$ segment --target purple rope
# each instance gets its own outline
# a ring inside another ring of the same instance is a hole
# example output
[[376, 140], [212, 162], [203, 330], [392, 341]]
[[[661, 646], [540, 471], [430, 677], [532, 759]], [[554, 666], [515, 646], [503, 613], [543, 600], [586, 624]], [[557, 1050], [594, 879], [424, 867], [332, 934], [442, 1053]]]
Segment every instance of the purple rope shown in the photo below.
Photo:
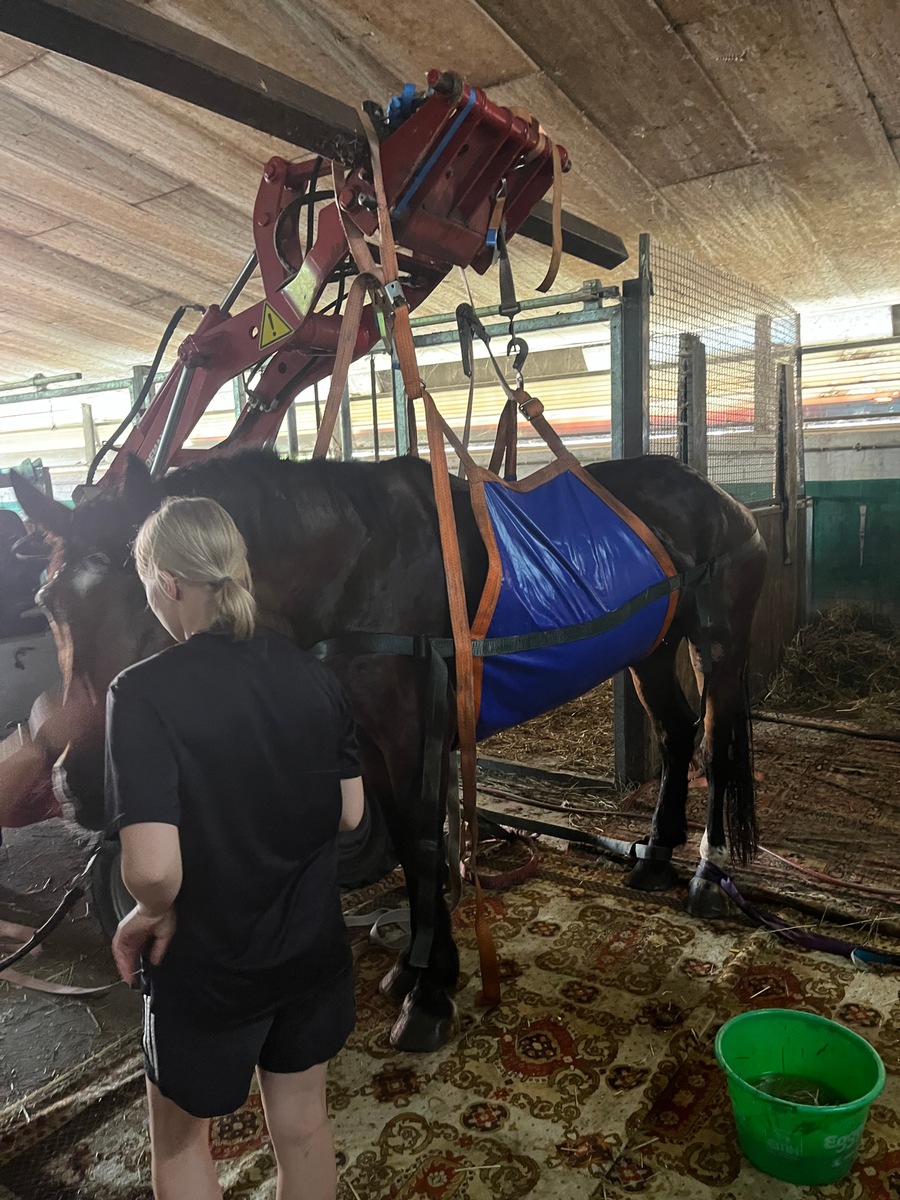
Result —
[[715, 864], [703, 859], [696, 873], [696, 877], [718, 884], [729, 897], [751, 920], [771, 930], [784, 940], [804, 949], [834, 954], [857, 962], [900, 966], [900, 955], [868, 949], [842, 939], [797, 928], [778, 916], [758, 909], [743, 897], [729, 875]]

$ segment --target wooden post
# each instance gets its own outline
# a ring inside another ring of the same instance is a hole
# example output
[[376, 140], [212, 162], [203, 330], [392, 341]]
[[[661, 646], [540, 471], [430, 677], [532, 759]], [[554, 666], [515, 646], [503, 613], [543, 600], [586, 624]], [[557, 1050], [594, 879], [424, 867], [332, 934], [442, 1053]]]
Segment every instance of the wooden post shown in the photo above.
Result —
[[86, 462], [89, 466], [93, 462], [98, 450], [97, 438], [91, 405], [87, 403], [81, 403], [83, 432]]
[[796, 523], [798, 518], [799, 464], [797, 434], [797, 418], [793, 371], [789, 365], [782, 363], [777, 368], [778, 419], [776, 473], [776, 498], [783, 508], [783, 560], [785, 565], [793, 564], [796, 546]]
[[705, 476], [708, 472], [706, 390], [706, 359], [705, 346], [697, 335], [690, 333], [681, 333], [679, 341], [679, 412], [678, 437], [679, 459]]
[[772, 409], [773, 388], [776, 382], [773, 377], [772, 364], [772, 320], [768, 313], [757, 314], [755, 322], [754, 357], [754, 428], [757, 433], [773, 434]]

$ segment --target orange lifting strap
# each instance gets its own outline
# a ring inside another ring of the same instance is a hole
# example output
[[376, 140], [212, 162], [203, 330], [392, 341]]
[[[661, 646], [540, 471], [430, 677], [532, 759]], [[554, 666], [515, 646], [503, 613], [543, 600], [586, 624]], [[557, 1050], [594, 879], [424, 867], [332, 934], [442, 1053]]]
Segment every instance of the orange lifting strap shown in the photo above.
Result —
[[[478, 470], [462, 445], [444, 421], [420, 377], [408, 308], [399, 281], [397, 254], [381, 170], [378, 136], [366, 112], [360, 114], [369, 143], [379, 225], [381, 265], [376, 264], [364, 235], [348, 212], [339, 209], [347, 240], [359, 273], [350, 288], [329, 391], [312, 457], [325, 457], [331, 444], [367, 294], [387, 315], [384, 338], [392, 340], [412, 417], [414, 400], [423, 401], [434, 494], [436, 503], [455, 654], [457, 720], [463, 817], [468, 841], [468, 873], [474, 882], [476, 897], [475, 925], [482, 985], [478, 1003], [492, 1007], [500, 1002], [499, 969], [477, 870], [478, 828], [476, 805], [476, 688], [475, 665], [444, 438], [448, 439], [466, 466]], [[543, 416], [541, 403], [520, 392], [505, 405], [499, 424], [492, 468], [506, 452], [507, 468], [515, 461], [516, 403], [556, 454], [568, 454]], [[554, 144], [553, 244], [549, 269], [539, 290], [547, 291], [555, 280], [561, 256], [561, 179], [559, 154]], [[343, 167], [334, 163], [335, 194], [340, 196], [344, 180]], [[451, 864], [451, 880], [455, 886], [460, 864]]]

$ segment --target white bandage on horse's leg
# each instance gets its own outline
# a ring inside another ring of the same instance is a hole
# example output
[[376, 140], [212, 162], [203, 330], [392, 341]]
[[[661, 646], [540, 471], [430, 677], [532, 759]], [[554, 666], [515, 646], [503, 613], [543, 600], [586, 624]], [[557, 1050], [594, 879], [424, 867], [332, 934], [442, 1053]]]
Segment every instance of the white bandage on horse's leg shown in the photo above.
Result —
[[722, 869], [726, 868], [728, 864], [728, 854], [727, 847], [723, 846], [719, 847], [710, 845], [706, 831], [704, 832], [700, 846], [700, 850], [701, 858], [712, 863]]

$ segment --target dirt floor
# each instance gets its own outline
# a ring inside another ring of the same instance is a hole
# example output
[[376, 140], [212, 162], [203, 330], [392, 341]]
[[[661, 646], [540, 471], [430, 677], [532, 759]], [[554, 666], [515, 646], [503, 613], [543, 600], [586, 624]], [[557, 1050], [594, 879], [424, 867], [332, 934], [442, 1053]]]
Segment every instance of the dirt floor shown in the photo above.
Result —
[[614, 742], [612, 716], [612, 682], [607, 681], [589, 693], [549, 713], [488, 739], [479, 746], [480, 753], [502, 759], [578, 773], [612, 776], [614, 769]]
[[[38, 952], [19, 964], [18, 970], [61, 984], [88, 987], [111, 985], [108, 990], [88, 999], [44, 994], [0, 980], [0, 1123], [18, 1110], [24, 1121], [33, 1097], [52, 1093], [63, 1080], [75, 1087], [80, 1070], [97, 1054], [105, 1054], [124, 1040], [131, 1050], [140, 1011], [140, 998], [117, 980], [106, 939], [82, 900], [71, 915]], [[0, 920], [38, 927], [50, 915], [66, 892], [68, 883], [85, 867], [86, 853], [95, 837], [59, 819], [18, 830], [4, 830], [0, 858]]]

